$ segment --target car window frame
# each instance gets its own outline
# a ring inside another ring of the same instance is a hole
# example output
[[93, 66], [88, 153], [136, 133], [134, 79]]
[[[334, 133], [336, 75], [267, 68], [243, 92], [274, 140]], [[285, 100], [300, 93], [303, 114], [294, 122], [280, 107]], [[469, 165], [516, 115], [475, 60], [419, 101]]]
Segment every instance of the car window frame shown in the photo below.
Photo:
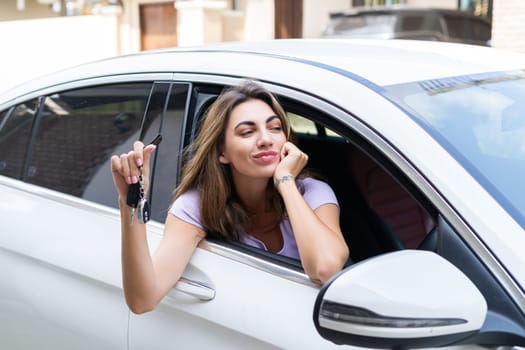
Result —
[[[273, 90], [274, 86], [268, 83], [268, 87], [272, 90], [287, 112], [289, 111], [303, 115], [311, 116], [315, 121], [316, 125], [322, 125], [322, 128], [327, 128], [339, 133], [349, 133], [343, 130], [349, 128], [334, 116], [330, 116], [328, 113], [322, 112], [320, 108], [314, 106], [316, 102], [321, 102], [314, 97], [315, 101], [309, 104], [304, 102], [300, 97], [294, 98], [290, 98], [286, 92], [280, 92], [283, 87], [277, 87], [277, 90]], [[233, 250], [244, 256], [247, 254], [254, 258], [254, 264], [260, 267], [261, 260], [269, 263], [274, 266], [278, 265], [292, 273], [298, 273], [303, 275], [308, 281], [307, 285], [311, 282], [306, 276], [299, 261], [280, 256], [278, 254], [247, 246], [246, 245], [206, 238], [207, 242], [213, 247], [211, 250], [220, 250], [223, 248], [229, 251]], [[203, 89], [198, 88], [202, 86], [198, 83], [194, 83], [192, 95], [192, 106], [189, 111], [186, 131], [185, 146], [195, 137], [195, 132], [199, 121], [207, 107], [224, 88], [236, 84], [240, 80], [230, 83], [224, 82], [208, 85]], [[428, 203], [424, 201], [424, 196], [417, 197], [425, 203], [423, 207], [434, 213], [437, 211]], [[201, 92], [205, 94], [206, 103], [197, 104], [198, 96]], [[306, 93], [284, 88], [288, 92], [295, 94], [307, 95]], [[351, 139], [361, 139], [355, 131], [352, 134]], [[272, 273], [278, 273], [271, 267], [267, 270]], [[381, 158], [380, 154], [378, 151], [374, 156]], [[406, 185], [410, 187], [410, 181], [405, 181]], [[356, 144], [363, 145], [362, 139]], [[300, 282], [303, 283], [307, 282], [301, 278]], [[307, 96], [310, 101], [312, 96]], [[369, 146], [364, 149], [371, 149]], [[296, 280], [296, 275], [292, 279]], [[390, 170], [394, 172], [397, 170]]]
[[[152, 220], [156, 220], [157, 222], [164, 223], [171, 202], [173, 198], [173, 192], [179, 182], [182, 163], [182, 154], [188, 119], [189, 108], [191, 99], [191, 92], [194, 85], [190, 82], [172, 80], [168, 81], [156, 81], [155, 85], [165, 85], [167, 89], [162, 109], [158, 116], [151, 116], [152, 119], [151, 124], [153, 125], [158, 117], [158, 130], [145, 131], [146, 121], [150, 116], [151, 108], [146, 111], [140, 130], [140, 140], [147, 143], [152, 140], [155, 136], [160, 134], [165, 141], [160, 143], [157, 147], [157, 149], [152, 155], [150, 167], [150, 188], [148, 196], [152, 213]], [[176, 89], [186, 87], [186, 96], [182, 104], [182, 108], [181, 129], [175, 131], [179, 133], [175, 149], [166, 149], [166, 142], [170, 141], [173, 135], [169, 134], [167, 130], [169, 122], [166, 120], [169, 109], [175, 97]], [[170, 163], [169, 167], [175, 167], [173, 188], [158, 190], [159, 186], [156, 182], [158, 179], [157, 175], [161, 176], [159, 168], [161, 165], [159, 158], [161, 153], [165, 155], [170, 155], [176, 158], [173, 165]], [[163, 199], [167, 205], [159, 206], [156, 196], [160, 192], [166, 192], [167, 190], [170, 194], [168, 200]]]
[[[27, 143], [19, 149], [22, 160], [20, 164], [16, 169], [16, 174], [2, 174], [2, 175], [19, 180], [21, 180], [25, 172], [27, 156], [30, 142], [31, 142], [32, 131], [33, 125], [35, 121], [35, 115], [38, 113], [40, 97], [36, 97], [19, 102], [13, 105], [2, 111], [3, 115], [3, 120], [0, 120], [0, 135], [4, 132], [4, 128], [9, 125], [9, 124], [13, 118], [17, 118], [16, 114], [17, 108], [22, 106], [26, 109], [26, 104], [35, 104], [35, 110], [33, 115], [26, 119], [27, 129], [27, 140], [23, 140]], [[29, 115], [33, 111], [29, 109]], [[2, 164], [1, 166], [7, 166], [7, 164]]]

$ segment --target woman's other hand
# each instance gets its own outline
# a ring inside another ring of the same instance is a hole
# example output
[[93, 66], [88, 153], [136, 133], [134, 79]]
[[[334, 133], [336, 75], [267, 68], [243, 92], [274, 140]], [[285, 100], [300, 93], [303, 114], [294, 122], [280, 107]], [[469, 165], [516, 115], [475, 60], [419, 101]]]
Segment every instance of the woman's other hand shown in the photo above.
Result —
[[281, 160], [275, 171], [274, 176], [274, 181], [285, 176], [290, 176], [296, 177], [306, 165], [308, 160], [308, 155], [303, 152], [296, 146], [290, 142], [286, 142], [281, 149], [280, 156]]

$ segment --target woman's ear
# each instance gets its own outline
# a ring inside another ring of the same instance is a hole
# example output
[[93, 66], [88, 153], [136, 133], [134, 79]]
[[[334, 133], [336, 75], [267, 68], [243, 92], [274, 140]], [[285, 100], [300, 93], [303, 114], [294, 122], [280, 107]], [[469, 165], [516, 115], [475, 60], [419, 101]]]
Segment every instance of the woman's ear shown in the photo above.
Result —
[[222, 164], [230, 164], [230, 162], [228, 158], [223, 154], [225, 153], [221, 153], [219, 157], [219, 162]]

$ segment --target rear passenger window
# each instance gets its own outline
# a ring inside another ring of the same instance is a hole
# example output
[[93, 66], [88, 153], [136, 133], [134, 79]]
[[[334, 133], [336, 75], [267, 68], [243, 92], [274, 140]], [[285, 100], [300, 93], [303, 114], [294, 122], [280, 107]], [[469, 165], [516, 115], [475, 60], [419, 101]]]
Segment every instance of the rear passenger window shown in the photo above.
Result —
[[139, 131], [142, 118], [145, 112], [152, 85], [152, 83], [127, 83], [92, 87], [61, 92], [44, 98], [44, 105], [35, 124], [36, 130], [33, 146], [28, 158], [28, 167], [24, 176], [27, 182], [116, 207], [116, 192], [113, 186], [109, 164], [111, 155], [129, 151], [134, 141], [139, 138]]
[[0, 150], [0, 175], [3, 175], [14, 178], [21, 178], [23, 170], [25, 156], [29, 140], [33, 118], [37, 114], [38, 100], [34, 99], [20, 104], [15, 107], [5, 111], [0, 119]]
[[293, 113], [287, 111], [287, 116], [289, 120], [292, 131], [296, 134], [302, 134], [307, 135], [318, 136], [319, 133], [326, 134], [326, 136], [342, 137], [330, 129], [323, 128], [319, 128], [314, 121]]

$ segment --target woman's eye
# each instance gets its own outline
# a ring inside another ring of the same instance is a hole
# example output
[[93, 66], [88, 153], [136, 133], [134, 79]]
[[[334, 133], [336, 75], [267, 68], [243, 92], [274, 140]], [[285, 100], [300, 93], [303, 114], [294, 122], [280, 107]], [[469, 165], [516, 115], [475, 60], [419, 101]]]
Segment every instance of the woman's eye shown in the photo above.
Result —
[[243, 136], [247, 136], [253, 133], [253, 130], [249, 129], [250, 130], [244, 130], [240, 132], [240, 135]]

